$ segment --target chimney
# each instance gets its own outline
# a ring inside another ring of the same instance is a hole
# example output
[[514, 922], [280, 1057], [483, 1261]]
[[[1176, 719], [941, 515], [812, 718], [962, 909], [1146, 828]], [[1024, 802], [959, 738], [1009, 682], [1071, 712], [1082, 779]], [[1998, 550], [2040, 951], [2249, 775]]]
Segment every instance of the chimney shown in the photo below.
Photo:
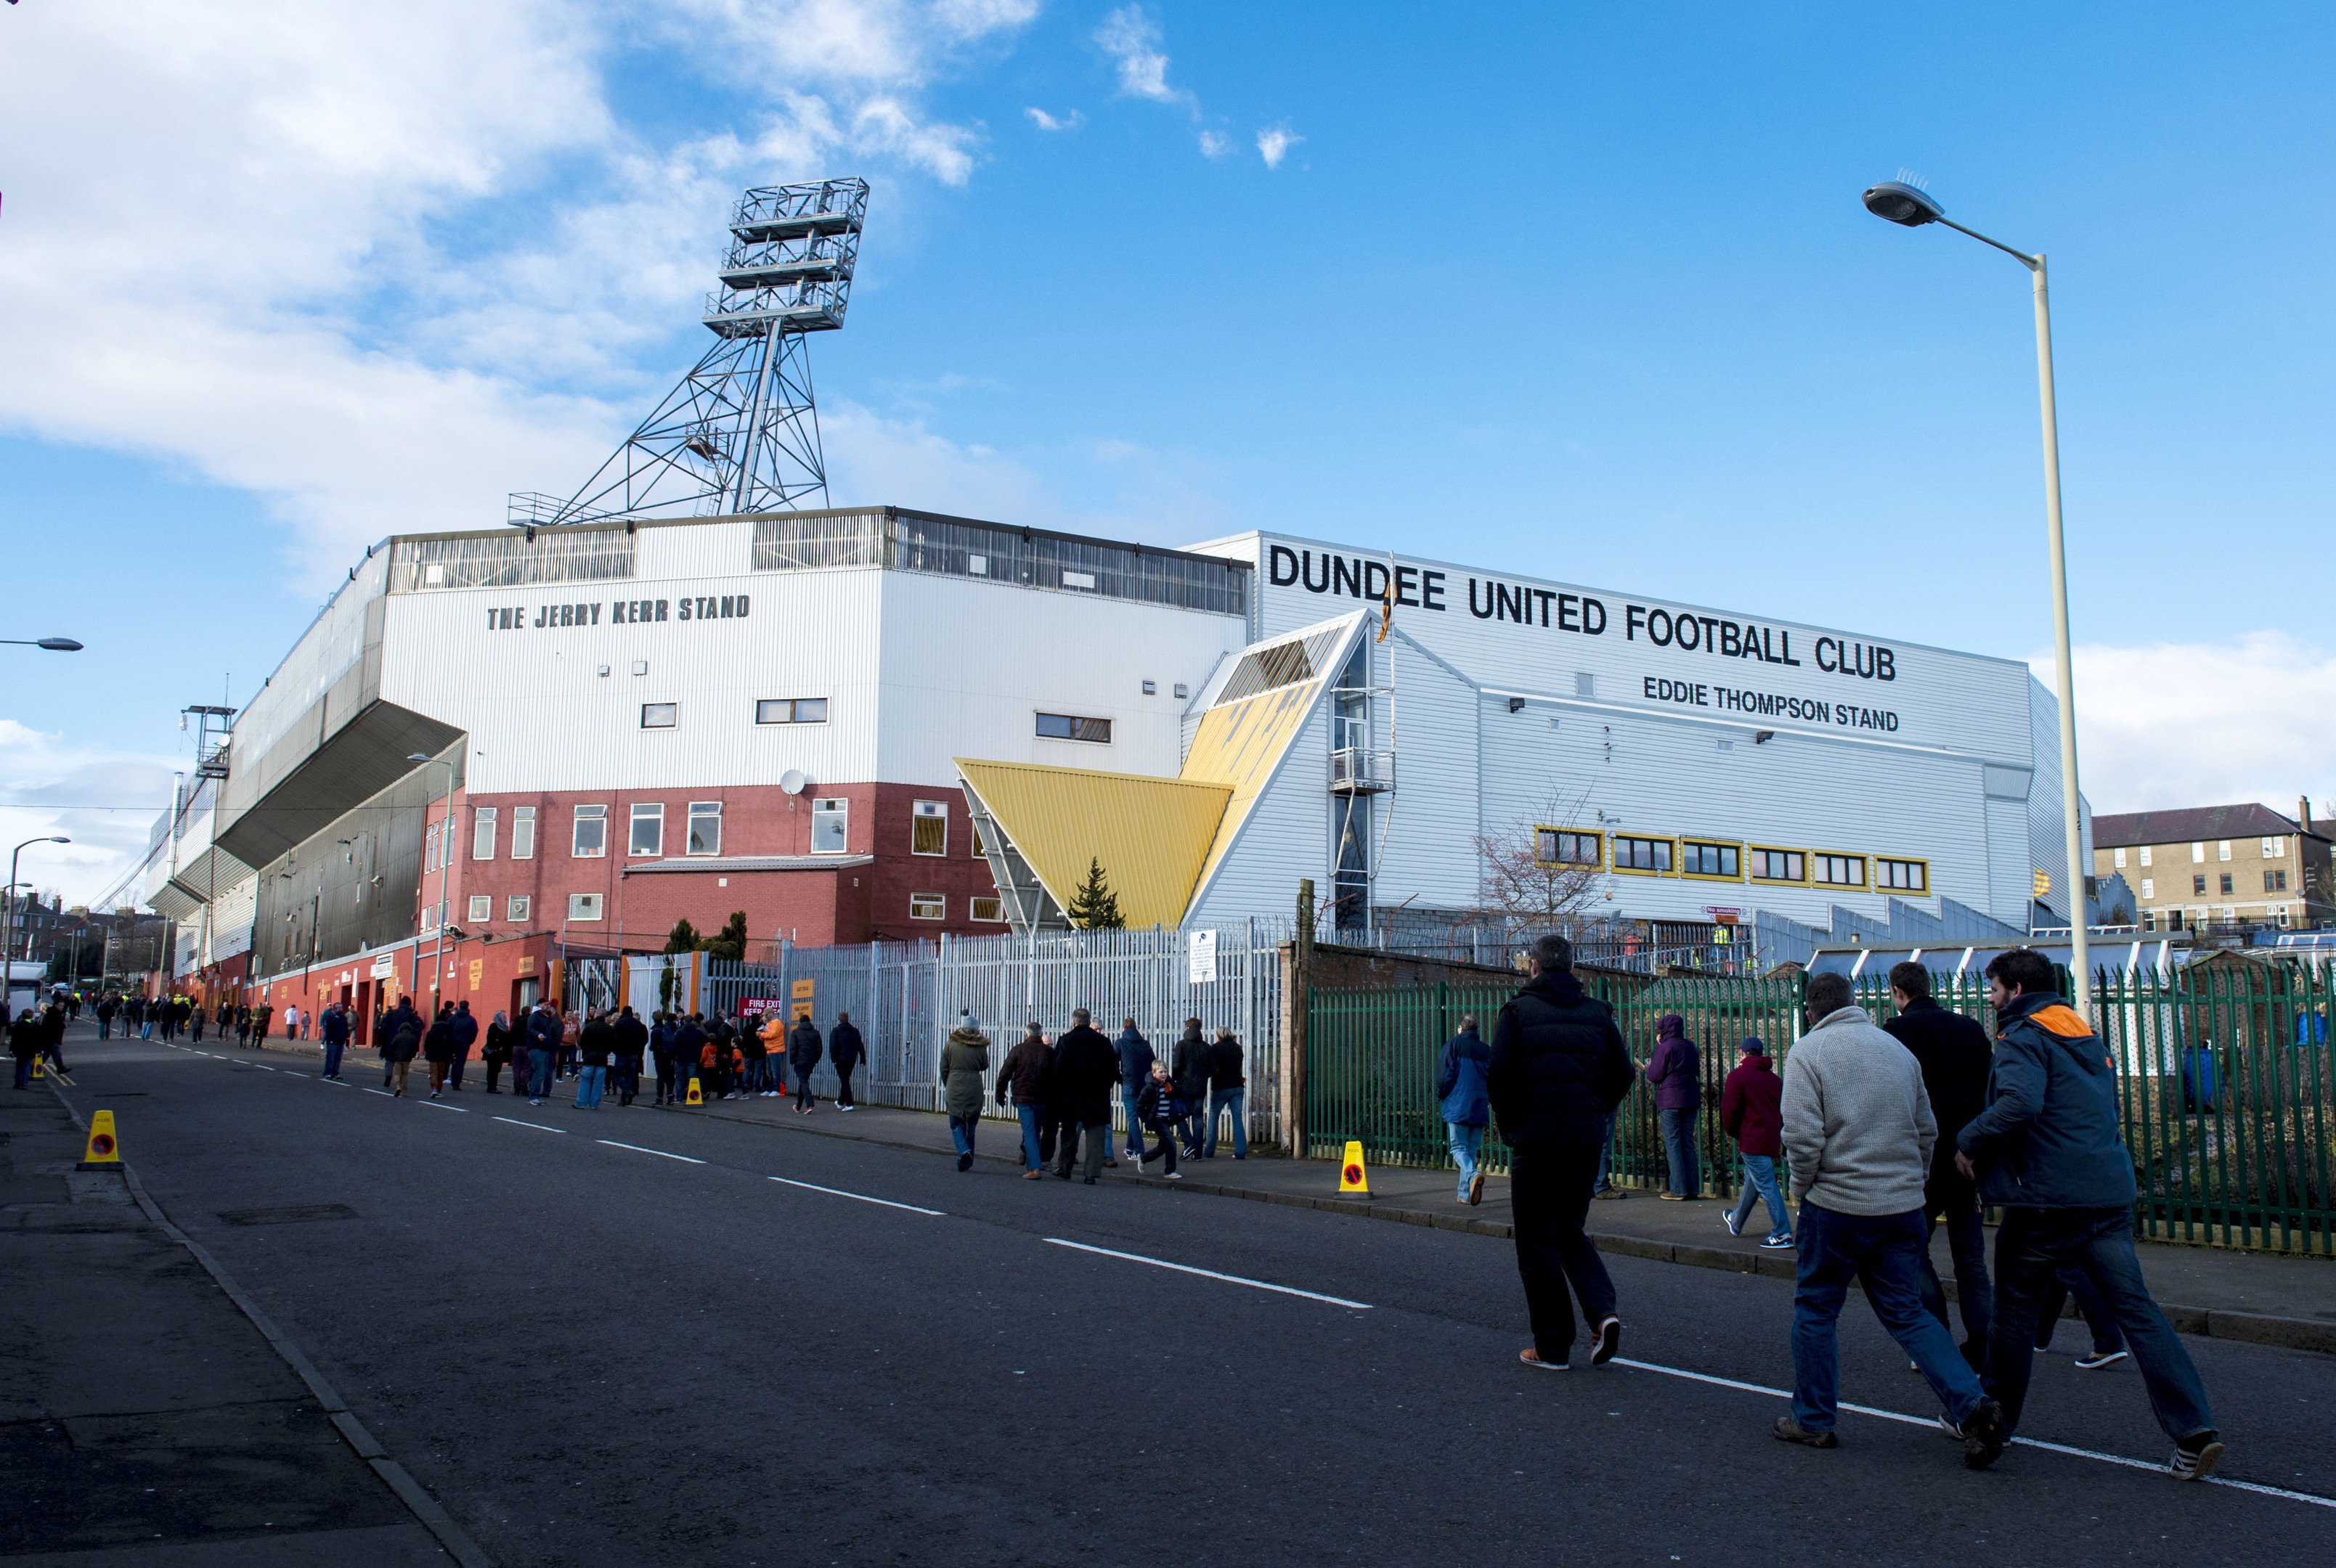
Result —
[[2302, 828], [2307, 833], [2314, 831], [2310, 801], [2308, 797], [2299, 797], [2299, 820]]

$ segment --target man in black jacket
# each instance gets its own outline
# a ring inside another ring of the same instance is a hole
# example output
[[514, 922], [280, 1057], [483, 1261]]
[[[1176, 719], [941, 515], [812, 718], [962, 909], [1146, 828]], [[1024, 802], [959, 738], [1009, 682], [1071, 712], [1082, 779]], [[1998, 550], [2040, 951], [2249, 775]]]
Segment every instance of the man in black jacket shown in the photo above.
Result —
[[620, 1106], [629, 1106], [637, 1097], [650, 1033], [628, 1003], [620, 1009], [611, 1026], [615, 1040], [614, 1056]]
[[1083, 1131], [1086, 1145], [1083, 1173], [1086, 1184], [1095, 1184], [1109, 1151], [1111, 1092], [1120, 1080], [1119, 1058], [1110, 1040], [1093, 1027], [1087, 1009], [1074, 1010], [1073, 1027], [1056, 1040], [1049, 1093], [1050, 1108], [1060, 1122], [1055, 1173], [1067, 1181]]
[[839, 1111], [849, 1112], [857, 1108], [852, 1081], [852, 1074], [864, 1053], [861, 1036], [850, 1019], [848, 1011], [839, 1011], [837, 1022], [828, 1033], [828, 1059], [839, 1079], [839, 1090], [832, 1102]]
[[1530, 954], [1528, 983], [1504, 1007], [1496, 1021], [1488, 1071], [1489, 1098], [1502, 1137], [1512, 1148], [1512, 1196], [1516, 1251], [1535, 1343], [1520, 1354], [1525, 1364], [1552, 1369], [1567, 1368], [1575, 1329], [1569, 1285], [1593, 1330], [1592, 1365], [1610, 1360], [1619, 1350], [1621, 1330], [1613, 1285], [1583, 1227], [1606, 1118], [1628, 1094], [1636, 1073], [1608, 1004], [1587, 996], [1571, 972], [1572, 951], [1566, 939], [1549, 934], [1537, 939]]
[[822, 1033], [807, 1015], [796, 1022], [788, 1037], [788, 1063], [796, 1079], [796, 1109], [799, 1114], [809, 1114], [815, 1109], [816, 1101], [811, 1089], [811, 1078], [824, 1051]]
[[1919, 1260], [1919, 1278], [1924, 1307], [1944, 1326], [1949, 1323], [1946, 1302], [1926, 1241], [1942, 1216], [1946, 1224], [1965, 1336], [1961, 1352], [1975, 1370], [1984, 1364], [1993, 1298], [1985, 1260], [1985, 1238], [1975, 1186], [1955, 1167], [1956, 1137], [1983, 1106], [1993, 1050], [1985, 1030], [1977, 1021], [1942, 1007], [1932, 998], [1930, 973], [1918, 962], [1894, 963], [1888, 974], [1896, 1016], [1882, 1026], [1916, 1058], [1939, 1132], [1924, 1194], [1926, 1245]]
[[1209, 1048], [1202, 1037], [1202, 1021], [1194, 1016], [1184, 1021], [1183, 1031], [1172, 1050], [1171, 1075], [1177, 1097], [1191, 1108], [1191, 1114], [1178, 1121], [1176, 1129], [1184, 1159], [1198, 1159], [1201, 1155], [1202, 1118], [1207, 1103]]

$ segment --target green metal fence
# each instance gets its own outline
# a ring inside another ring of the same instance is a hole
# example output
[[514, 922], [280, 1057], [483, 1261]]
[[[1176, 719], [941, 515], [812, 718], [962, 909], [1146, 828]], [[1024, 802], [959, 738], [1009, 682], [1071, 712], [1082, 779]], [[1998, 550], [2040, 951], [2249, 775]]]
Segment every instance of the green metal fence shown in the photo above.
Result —
[[[2162, 974], [2148, 971], [2103, 976], [2093, 992], [2094, 1021], [2115, 1061], [2126, 1141], [2136, 1168], [2136, 1230], [2162, 1239], [2336, 1254], [2336, 1059], [2331, 1059], [2330, 979], [2299, 966], [2235, 959], [2209, 961]], [[1316, 989], [1309, 998], [1303, 1126], [1309, 1157], [1335, 1157], [1355, 1138], [1376, 1163], [1443, 1168], [1451, 1163], [1433, 1085], [1440, 1050], [1466, 1013], [1480, 1018], [1485, 1036], [1514, 986], [1437, 986], [1390, 991]], [[1803, 976], [1796, 973], [1757, 978], [1670, 977], [1624, 993], [1596, 980], [1588, 988], [1610, 1000], [1634, 1061], [1649, 1058], [1660, 1015], [1679, 1012], [1702, 1057], [1705, 1106], [1695, 1128], [1705, 1191], [1732, 1196], [1740, 1169], [1718, 1118], [1720, 1087], [1746, 1037], [1760, 1038], [1780, 1067], [1799, 1033]], [[1627, 1186], [1660, 1186], [1668, 1171], [1650, 1093], [1641, 1079], [1620, 1109], [1612, 1154], [1615, 1180]], [[1981, 979], [1934, 976], [1936, 1000], [1994, 1027]], [[1893, 1015], [1886, 980], [1861, 976], [1858, 999], [1879, 1021]], [[1489, 1168], [1506, 1169], [1506, 1148], [1487, 1139]]]

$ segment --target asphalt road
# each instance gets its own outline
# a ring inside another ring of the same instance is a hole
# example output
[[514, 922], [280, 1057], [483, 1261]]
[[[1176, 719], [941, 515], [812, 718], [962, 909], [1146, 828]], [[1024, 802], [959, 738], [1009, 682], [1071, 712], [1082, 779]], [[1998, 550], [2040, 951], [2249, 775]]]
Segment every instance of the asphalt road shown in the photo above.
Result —
[[[1520, 1366], [1523, 1309], [1509, 1244], [1478, 1236], [1210, 1197], [1160, 1184], [1023, 1182], [1007, 1168], [672, 1112], [464, 1094], [443, 1103], [382, 1097], [374, 1059], [351, 1054], [347, 1086], [321, 1082], [311, 1061], [86, 1040], [71, 1048], [79, 1108], [114, 1109], [129, 1158], [154, 1196], [308, 1352], [384, 1444], [501, 1564], [1450, 1562], [1741, 1563], [1755, 1553], [1796, 1563], [2325, 1563], [2336, 1506], [2232, 1486], [2176, 1485], [2132, 1366], [2078, 1372], [2078, 1326], [2039, 1364], [2023, 1436], [2149, 1466], [2020, 1446], [1981, 1475], [1928, 1425], [1845, 1413], [1837, 1451], [1790, 1449], [1766, 1435], [1789, 1379], [1789, 1282], [1613, 1257], [1632, 1365], [1550, 1374]], [[2226, 1478], [2336, 1500], [2336, 1359], [2191, 1339], [2230, 1448]], [[1843, 1398], [1929, 1421], [1936, 1407], [1854, 1295], [1843, 1323]], [[248, 1211], [337, 1204], [345, 1215], [253, 1224]], [[1284, 1288], [1176, 1272], [1119, 1253]]]

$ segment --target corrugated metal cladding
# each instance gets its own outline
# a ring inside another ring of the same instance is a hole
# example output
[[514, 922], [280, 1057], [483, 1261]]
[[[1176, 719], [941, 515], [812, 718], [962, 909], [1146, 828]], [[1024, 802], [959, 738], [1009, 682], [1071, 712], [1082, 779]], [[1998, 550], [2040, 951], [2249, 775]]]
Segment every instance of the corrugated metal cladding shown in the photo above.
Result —
[[[1669, 877], [1613, 877], [1614, 914], [1698, 921], [1707, 907], [1769, 908], [1824, 924], [1833, 904], [1879, 913], [1890, 890], [1874, 885], [1874, 857], [1927, 861], [1926, 902], [1943, 895], [2024, 925], [2032, 867], [2052, 869], [2061, 888], [2057, 760], [2051, 700], [2020, 663], [1611, 590], [1279, 536], [1251, 534], [1203, 547], [1255, 562], [1260, 636], [1282, 636], [1338, 610], [1373, 606], [1392, 569], [1400, 595], [1392, 635], [1373, 655], [1382, 682], [1392, 647], [1397, 789], [1379, 802], [1386, 844], [1374, 903], [1464, 908], [1475, 900], [1475, 837], [1540, 824], [1864, 856], [1868, 886], [1862, 891]], [[1302, 795], [1317, 822], [1330, 815], [1318, 752], [1293, 752], [1274, 789]], [[1329, 845], [1299, 866], [1276, 866], [1282, 881], [1259, 909], [1285, 907], [1290, 876], [1331, 876]], [[1208, 912], [1220, 915], [1245, 867], [1228, 866], [1226, 888], [1211, 892]], [[2019, 781], [2021, 811], [1991, 809], [1990, 796]], [[1251, 831], [1281, 811], [1278, 802], [1260, 802]]]
[[1176, 926], [1182, 917], [1233, 790], [1228, 786], [968, 760], [957, 762], [964, 777], [1059, 906], [1067, 908], [1093, 863], [1102, 866], [1125, 923], [1131, 927]]

